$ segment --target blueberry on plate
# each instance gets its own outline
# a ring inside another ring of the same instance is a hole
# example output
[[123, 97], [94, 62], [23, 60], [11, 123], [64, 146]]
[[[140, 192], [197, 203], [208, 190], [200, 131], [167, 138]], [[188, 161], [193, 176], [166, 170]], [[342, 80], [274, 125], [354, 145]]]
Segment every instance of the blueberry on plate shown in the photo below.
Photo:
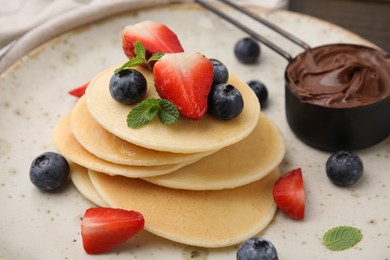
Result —
[[70, 167], [68, 162], [62, 155], [52, 152], [46, 152], [35, 158], [32, 163], [30, 169], [30, 174], [29, 172], [31, 182], [42, 191], [53, 191], [59, 188], [64, 185], [67, 180], [69, 176], [70, 171]]
[[249, 86], [255, 93], [261, 105], [262, 106], [264, 107], [265, 106], [268, 99], [268, 91], [265, 85], [261, 81], [257, 80], [249, 80], [251, 81], [247, 81], [247, 83]]
[[244, 106], [244, 102], [241, 94], [233, 85], [224, 83], [223, 84], [219, 84], [212, 87], [208, 97], [208, 112], [213, 116], [218, 119], [225, 120], [230, 120], [238, 116], [242, 111]]
[[259, 237], [255, 237], [246, 241], [242, 244], [241, 245], [237, 251], [236, 255], [236, 259], [239, 260], [278, 260], [278, 255], [276, 249], [273, 244], [269, 241], [265, 239]]
[[127, 105], [133, 104], [141, 100], [144, 96], [146, 92], [147, 88], [147, 82], [144, 76], [139, 71], [132, 69], [126, 69], [114, 74], [111, 78], [109, 84], [109, 88], [112, 98], [120, 103]]
[[211, 85], [215, 85], [225, 83], [229, 80], [228, 79], [229, 75], [227, 67], [220, 61], [216, 59], [212, 58], [210, 60], [211, 64], [212, 62], [214, 73], [213, 84]]
[[258, 59], [260, 55], [261, 50], [259, 45], [258, 42], [251, 38], [247, 37], [242, 39], [241, 39], [235, 44], [234, 49], [234, 53], [237, 59], [242, 63], [247, 64], [251, 64], [255, 63]]
[[358, 181], [361, 177], [363, 173], [363, 163], [361, 159], [355, 154], [349, 151], [343, 151], [345, 150], [336, 152], [329, 157], [326, 163], [326, 172], [328, 177], [335, 185], [340, 186], [348, 186], [352, 185]]

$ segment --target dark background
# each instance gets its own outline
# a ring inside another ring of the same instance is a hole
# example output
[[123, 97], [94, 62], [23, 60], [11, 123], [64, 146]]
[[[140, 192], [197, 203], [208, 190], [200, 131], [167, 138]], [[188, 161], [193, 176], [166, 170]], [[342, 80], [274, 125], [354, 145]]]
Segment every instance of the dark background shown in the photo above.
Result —
[[335, 24], [355, 33], [377, 45], [388, 52], [390, 52], [390, 0], [289, 0], [289, 10], [307, 14]]

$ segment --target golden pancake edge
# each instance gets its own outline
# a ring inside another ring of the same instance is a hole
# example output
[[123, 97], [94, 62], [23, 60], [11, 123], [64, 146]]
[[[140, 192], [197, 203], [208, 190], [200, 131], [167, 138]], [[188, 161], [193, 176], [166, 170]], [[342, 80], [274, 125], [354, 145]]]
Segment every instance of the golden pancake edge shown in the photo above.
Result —
[[[237, 117], [232, 120], [225, 121], [216, 119], [207, 114], [200, 120], [191, 120], [182, 118], [174, 124], [169, 126], [164, 125], [156, 118], [146, 125], [136, 129], [129, 128], [126, 121], [127, 115], [133, 106], [127, 106], [119, 103], [112, 98], [109, 92], [109, 82], [116, 67], [112, 67], [100, 73], [92, 79], [86, 90], [86, 98], [88, 108], [93, 118], [103, 127], [109, 132], [133, 144], [154, 150], [164, 151], [178, 153], [193, 153], [217, 150], [237, 142], [243, 139], [250, 134], [257, 124], [260, 112], [260, 106], [257, 98], [253, 91], [243, 82], [234, 75], [230, 74], [228, 82], [235, 86], [242, 94], [244, 101], [244, 107], [242, 113]], [[159, 98], [154, 86], [154, 80], [151, 71], [141, 67], [135, 67], [145, 76], [148, 85], [145, 98], [153, 97]]]
[[80, 144], [88, 151], [101, 159], [115, 163], [128, 165], [149, 166], [184, 163], [197, 160], [210, 154], [216, 151], [201, 152], [199, 153], [178, 153], [164, 152], [148, 149], [128, 142], [114, 135], [106, 130], [98, 124], [90, 114], [87, 107], [85, 97], [81, 97], [72, 110], [71, 119], [71, 124], [72, 132]]
[[169, 173], [195, 161], [188, 161], [183, 163], [175, 164], [151, 166], [137, 166], [117, 164], [101, 159], [90, 153], [80, 145], [74, 136], [71, 130], [70, 121], [71, 116], [68, 114], [60, 120], [54, 128], [52, 134], [52, 140], [58, 151], [67, 159], [83, 166], [84, 167], [98, 171], [101, 171], [111, 175], [120, 175], [133, 178], [155, 176]]
[[152, 233], [173, 241], [190, 245], [210, 248], [230, 246], [244, 241], [257, 234], [269, 224], [275, 214], [276, 208], [272, 194], [273, 183], [279, 176], [279, 171], [275, 169], [263, 179], [234, 189], [227, 189], [215, 191], [195, 191], [166, 188], [149, 183], [140, 179], [128, 178], [121, 176], [113, 176], [89, 170], [89, 177], [97, 192], [110, 207], [139, 211], [145, 217], [145, 229]]
[[171, 188], [195, 190], [215, 190], [233, 188], [247, 184], [262, 178], [279, 165], [284, 157], [285, 153], [285, 147], [283, 138], [278, 128], [262, 112], [259, 121], [256, 127], [249, 136], [239, 142], [224, 148], [194, 163], [190, 164], [171, 173], [153, 177], [147, 177], [143, 179], [154, 184]]

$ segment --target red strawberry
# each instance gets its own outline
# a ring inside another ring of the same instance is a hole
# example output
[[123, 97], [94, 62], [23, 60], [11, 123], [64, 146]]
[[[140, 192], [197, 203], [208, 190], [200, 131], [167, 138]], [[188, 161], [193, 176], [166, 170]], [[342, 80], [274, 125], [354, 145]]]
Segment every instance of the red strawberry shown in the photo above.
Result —
[[81, 224], [81, 232], [84, 250], [89, 254], [97, 254], [102, 253], [124, 242], [142, 230], [144, 226], [144, 219], [142, 215], [135, 211], [129, 211], [121, 209], [107, 208], [91, 208], [86, 211]]
[[134, 49], [134, 45], [137, 40], [141, 42], [144, 47], [146, 51], [146, 58], [148, 59], [152, 54], [160, 52], [167, 53], [175, 53], [184, 51], [178, 38], [174, 32], [170, 30], [167, 26], [150, 21], [144, 21], [133, 25], [129, 25], [124, 28], [122, 35], [122, 44], [123, 50], [126, 56], [130, 59], [135, 56]]
[[305, 197], [304, 186], [301, 168], [298, 168], [283, 175], [278, 179], [274, 185], [272, 193], [277, 206], [289, 216], [295, 219], [304, 219], [305, 203]]
[[84, 95], [85, 93], [85, 91], [89, 83], [89, 82], [86, 83], [68, 92], [69, 94], [79, 98], [80, 97]]
[[207, 110], [207, 100], [213, 81], [213, 67], [208, 58], [201, 54], [196, 52], [189, 52], [191, 53], [181, 52], [183, 53], [165, 54], [160, 60], [156, 62], [153, 71], [156, 89], [161, 98], [166, 99], [173, 103], [178, 109], [181, 115], [186, 118], [198, 120], [203, 117]]

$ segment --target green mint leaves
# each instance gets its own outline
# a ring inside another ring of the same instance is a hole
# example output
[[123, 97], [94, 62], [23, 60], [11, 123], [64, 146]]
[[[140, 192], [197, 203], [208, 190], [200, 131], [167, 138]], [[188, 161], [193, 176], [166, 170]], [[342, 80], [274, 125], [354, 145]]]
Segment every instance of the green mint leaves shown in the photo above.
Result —
[[331, 229], [324, 234], [323, 239], [323, 244], [329, 249], [335, 251], [339, 251], [347, 249], [352, 247], [358, 243], [362, 238], [362, 234], [360, 230], [356, 228], [348, 226], [340, 226]]
[[[163, 99], [148, 98], [133, 108], [129, 113], [127, 117], [127, 125], [131, 128], [138, 128], [147, 124], [155, 117], [158, 116], [161, 122], [166, 125], [170, 125], [178, 121], [180, 117], [179, 111], [175, 105], [167, 100]], [[126, 69], [129, 68], [142, 65], [147, 65], [152, 70], [150, 62], [157, 61], [165, 54], [160, 52], [153, 54], [148, 60], [146, 56], [146, 51], [143, 45], [140, 41], [136, 41], [134, 45], [134, 50], [135, 56], [129, 60], [120, 67], [115, 70], [114, 73], [117, 74]]]
[[180, 116], [178, 110], [175, 105], [167, 100], [163, 99], [148, 98], [140, 103], [132, 109], [129, 113], [127, 117], [127, 123], [130, 128], [138, 128], [148, 123], [156, 116], [158, 116], [161, 122], [166, 125], [170, 125], [178, 121]]
[[145, 64], [149, 66], [149, 62], [153, 61], [157, 61], [165, 54], [160, 52], [154, 54], [148, 59], [146, 59], [146, 51], [144, 47], [140, 41], [136, 41], [134, 45], [134, 52], [136, 56], [132, 58], [121, 66], [120, 68], [116, 69], [114, 73], [116, 74], [127, 68], [128, 68]]

